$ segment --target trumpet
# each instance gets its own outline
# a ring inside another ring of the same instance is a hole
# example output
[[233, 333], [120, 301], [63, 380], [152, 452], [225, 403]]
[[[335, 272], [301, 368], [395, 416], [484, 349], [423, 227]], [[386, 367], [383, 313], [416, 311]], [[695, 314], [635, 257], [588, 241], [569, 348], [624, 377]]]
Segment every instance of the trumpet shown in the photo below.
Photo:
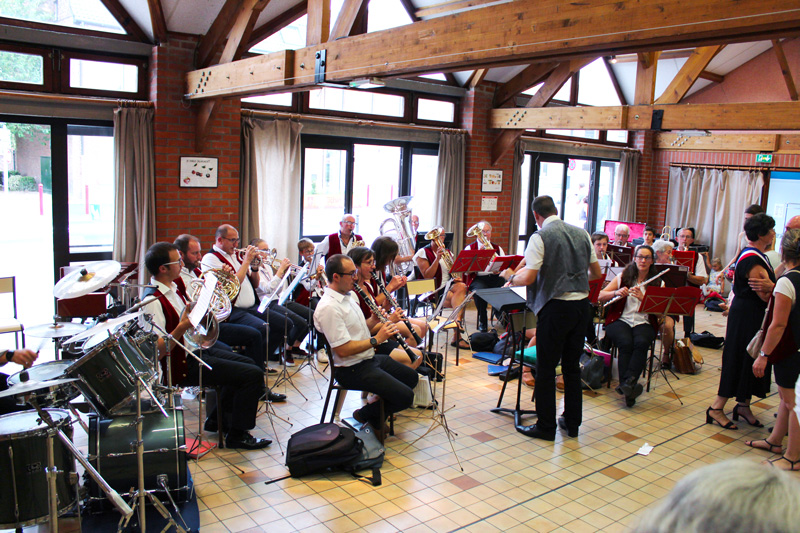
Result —
[[[253, 268], [258, 268], [262, 265], [268, 265], [276, 272], [280, 266], [280, 260], [277, 259], [278, 253], [276, 248], [272, 248], [271, 250], [256, 250], [256, 254], [249, 265]], [[234, 252], [241, 263], [246, 255], [246, 249], [236, 248], [235, 247]]]

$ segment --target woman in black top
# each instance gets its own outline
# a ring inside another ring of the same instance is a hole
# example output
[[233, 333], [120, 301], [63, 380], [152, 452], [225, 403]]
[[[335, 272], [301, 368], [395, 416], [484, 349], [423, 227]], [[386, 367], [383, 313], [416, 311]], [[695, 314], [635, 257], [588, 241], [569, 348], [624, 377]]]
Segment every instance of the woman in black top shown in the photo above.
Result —
[[732, 413], [733, 420], [737, 420], [740, 416], [751, 425], [757, 427], [763, 426], [750, 410], [750, 400], [753, 394], [763, 399], [770, 390], [770, 370], [761, 379], [754, 376], [752, 370], [752, 359], [746, 351], [746, 346], [758, 330], [763, 319], [771, 291], [763, 292], [754, 291], [749, 284], [750, 279], [768, 279], [774, 284], [775, 275], [764, 252], [775, 237], [774, 219], [762, 212], [749, 218], [744, 225], [748, 246], [740, 254], [737, 260], [733, 283], [734, 298], [729, 311], [718, 394], [706, 413], [706, 423], [716, 423], [727, 429], [738, 429], [725, 415], [724, 408], [729, 398], [735, 397], [737, 401]]

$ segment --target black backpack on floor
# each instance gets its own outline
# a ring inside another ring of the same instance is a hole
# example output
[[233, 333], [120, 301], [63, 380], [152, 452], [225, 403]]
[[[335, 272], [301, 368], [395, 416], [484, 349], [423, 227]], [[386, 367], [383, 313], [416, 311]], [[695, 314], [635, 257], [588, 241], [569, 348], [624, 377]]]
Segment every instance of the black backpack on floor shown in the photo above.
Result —
[[361, 458], [362, 454], [363, 443], [357, 439], [353, 430], [330, 423], [314, 424], [297, 432], [291, 436], [287, 445], [286, 464], [292, 477], [298, 477], [311, 473], [324, 471], [331, 468], [346, 466]]

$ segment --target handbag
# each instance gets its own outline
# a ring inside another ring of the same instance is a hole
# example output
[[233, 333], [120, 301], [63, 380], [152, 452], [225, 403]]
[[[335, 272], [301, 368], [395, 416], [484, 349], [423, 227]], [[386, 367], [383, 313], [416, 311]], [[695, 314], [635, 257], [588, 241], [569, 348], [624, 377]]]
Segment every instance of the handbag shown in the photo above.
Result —
[[[787, 325], [780, 339], [777, 344], [768, 356], [768, 362], [774, 364], [797, 352], [797, 347], [792, 330], [791, 326]], [[757, 333], [747, 345], [747, 351], [754, 360], [758, 357], [762, 349], [768, 327], [772, 320], [774, 308], [774, 294], [770, 299], [761, 327]]]
[[771, 297], [768, 305], [768, 309], [765, 313], [760, 328], [748, 344], [746, 348], [749, 355], [754, 359], [758, 357], [761, 350], [766, 333], [766, 328], [768, 324], [768, 318], [772, 314], [768, 311], [772, 308], [774, 297]]
[[702, 356], [700, 361], [696, 361], [690, 345], [690, 338], [684, 338], [677, 341], [672, 353], [674, 369], [678, 372], [684, 374], [689, 374], [693, 375], [697, 373], [699, 369], [699, 365], [702, 365]]
[[604, 378], [605, 360], [603, 356], [595, 354], [591, 347], [586, 344], [584, 351], [581, 355], [579, 363], [581, 371], [581, 379], [583, 384], [583, 388], [588, 388], [593, 390], [601, 387]]

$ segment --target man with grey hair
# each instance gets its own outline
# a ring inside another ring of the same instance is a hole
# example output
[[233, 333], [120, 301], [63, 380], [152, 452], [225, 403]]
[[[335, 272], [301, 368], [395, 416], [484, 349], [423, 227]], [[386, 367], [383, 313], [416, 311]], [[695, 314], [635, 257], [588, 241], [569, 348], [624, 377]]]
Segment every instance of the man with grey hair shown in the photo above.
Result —
[[346, 255], [352, 248], [356, 247], [356, 241], [363, 241], [363, 237], [359, 234], [355, 234], [354, 231], [356, 224], [356, 218], [351, 214], [345, 214], [340, 221], [340, 231], [337, 233], [333, 233], [325, 237], [316, 248], [316, 254], [324, 256], [326, 261], [330, 256], [338, 254]]
[[620, 246], [629, 246], [628, 242], [630, 235], [630, 229], [628, 225], [624, 224], [619, 224], [615, 227], [614, 234], [614, 240], [613, 244]]
[[631, 533], [707, 533], [711, 532], [744, 533], [764, 532], [777, 533], [797, 532], [800, 521], [800, 484], [795, 477], [777, 468], [772, 468], [744, 459], [734, 459], [705, 466], [696, 470], [678, 482], [667, 496], [641, 516]]
[[558, 426], [567, 431], [568, 437], [577, 437], [582, 418], [582, 396], [581, 373], [579, 361], [583, 351], [584, 337], [589, 320], [589, 279], [598, 279], [602, 274], [589, 234], [584, 230], [566, 223], [560, 219], [553, 199], [549, 196], [539, 196], [533, 201], [532, 211], [540, 230], [531, 236], [525, 252], [526, 266], [516, 274], [509, 268], [502, 274], [510, 286], [527, 286], [528, 307], [537, 315], [537, 350], [535, 400], [538, 422], [529, 426], [516, 425], [516, 430], [527, 436], [551, 441], [555, 440], [556, 424], [556, 401], [555, 370], [560, 361], [564, 378], [564, 413], [558, 420]]

